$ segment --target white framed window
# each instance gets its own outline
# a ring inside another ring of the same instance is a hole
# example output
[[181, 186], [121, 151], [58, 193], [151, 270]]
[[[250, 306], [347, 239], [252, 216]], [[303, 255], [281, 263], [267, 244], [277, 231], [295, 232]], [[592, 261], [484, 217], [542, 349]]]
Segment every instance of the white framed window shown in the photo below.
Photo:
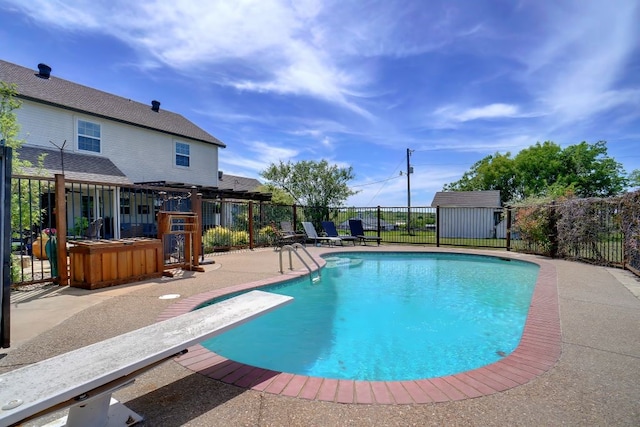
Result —
[[86, 121], [87, 120], [77, 119], [77, 148], [81, 151], [87, 151], [97, 153], [101, 153], [101, 125], [97, 123]]
[[179, 167], [190, 168], [190, 145], [186, 143], [180, 142], [175, 142], [175, 165]]

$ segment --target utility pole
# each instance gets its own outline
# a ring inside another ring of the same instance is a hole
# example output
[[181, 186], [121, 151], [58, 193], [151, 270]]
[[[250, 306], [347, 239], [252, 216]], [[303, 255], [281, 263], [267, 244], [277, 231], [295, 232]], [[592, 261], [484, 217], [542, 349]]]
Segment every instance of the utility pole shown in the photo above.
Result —
[[407, 204], [408, 208], [407, 217], [407, 233], [411, 236], [411, 228], [410, 224], [411, 218], [411, 204], [410, 181], [410, 174], [413, 173], [413, 168], [410, 164], [410, 158], [411, 154], [414, 150], [407, 149], [407, 173], [406, 171], [407, 179]]

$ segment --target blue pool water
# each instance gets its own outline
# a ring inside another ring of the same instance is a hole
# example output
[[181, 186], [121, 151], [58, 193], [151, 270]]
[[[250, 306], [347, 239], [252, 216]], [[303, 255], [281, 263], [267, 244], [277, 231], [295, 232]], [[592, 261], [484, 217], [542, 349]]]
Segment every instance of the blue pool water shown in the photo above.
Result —
[[329, 378], [377, 381], [407, 380], [437, 377], [474, 369], [495, 362], [517, 348], [523, 330], [539, 268], [531, 263], [483, 256], [435, 253], [363, 253], [353, 252], [327, 257], [327, 266], [323, 268], [321, 281], [314, 283], [307, 277], [261, 289], [295, 297], [293, 303], [203, 343], [206, 348], [234, 361], [282, 372]]

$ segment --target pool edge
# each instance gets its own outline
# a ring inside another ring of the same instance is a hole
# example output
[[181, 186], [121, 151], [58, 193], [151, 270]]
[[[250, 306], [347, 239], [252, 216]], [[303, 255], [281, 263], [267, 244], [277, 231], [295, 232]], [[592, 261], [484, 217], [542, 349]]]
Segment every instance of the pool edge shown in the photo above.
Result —
[[[525, 260], [518, 254], [519, 259], [537, 264], [540, 268], [521, 340], [516, 349], [510, 354], [497, 362], [466, 372], [435, 378], [405, 381], [363, 381], [328, 379], [272, 371], [235, 362], [218, 355], [199, 345], [191, 347], [188, 353], [175, 359], [179, 363], [186, 368], [222, 382], [247, 389], [303, 399], [352, 404], [413, 404], [446, 402], [475, 398], [495, 394], [527, 383], [548, 371], [557, 363], [561, 354], [561, 331], [556, 268], [551, 263], [529, 257]], [[280, 276], [194, 295], [167, 307], [158, 317], [158, 321], [186, 313], [206, 301], [234, 292], [247, 290], [282, 282], [306, 275], [307, 271], [294, 271]], [[324, 266], [324, 259], [317, 257], [319, 262]], [[502, 253], [495, 257], [506, 257]]]

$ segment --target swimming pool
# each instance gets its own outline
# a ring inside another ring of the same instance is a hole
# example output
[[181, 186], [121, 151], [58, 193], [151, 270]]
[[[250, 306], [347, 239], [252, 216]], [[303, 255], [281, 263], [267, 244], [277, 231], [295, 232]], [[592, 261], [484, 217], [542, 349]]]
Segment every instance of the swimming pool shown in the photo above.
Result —
[[265, 369], [326, 378], [374, 381], [393, 381], [440, 377], [474, 369], [496, 362], [511, 353], [519, 343], [540, 266], [531, 263], [485, 256], [439, 253], [353, 253], [338, 254], [327, 257], [320, 284], [311, 282], [308, 277], [263, 289], [295, 297], [294, 303], [204, 343], [204, 347], [228, 359]]

